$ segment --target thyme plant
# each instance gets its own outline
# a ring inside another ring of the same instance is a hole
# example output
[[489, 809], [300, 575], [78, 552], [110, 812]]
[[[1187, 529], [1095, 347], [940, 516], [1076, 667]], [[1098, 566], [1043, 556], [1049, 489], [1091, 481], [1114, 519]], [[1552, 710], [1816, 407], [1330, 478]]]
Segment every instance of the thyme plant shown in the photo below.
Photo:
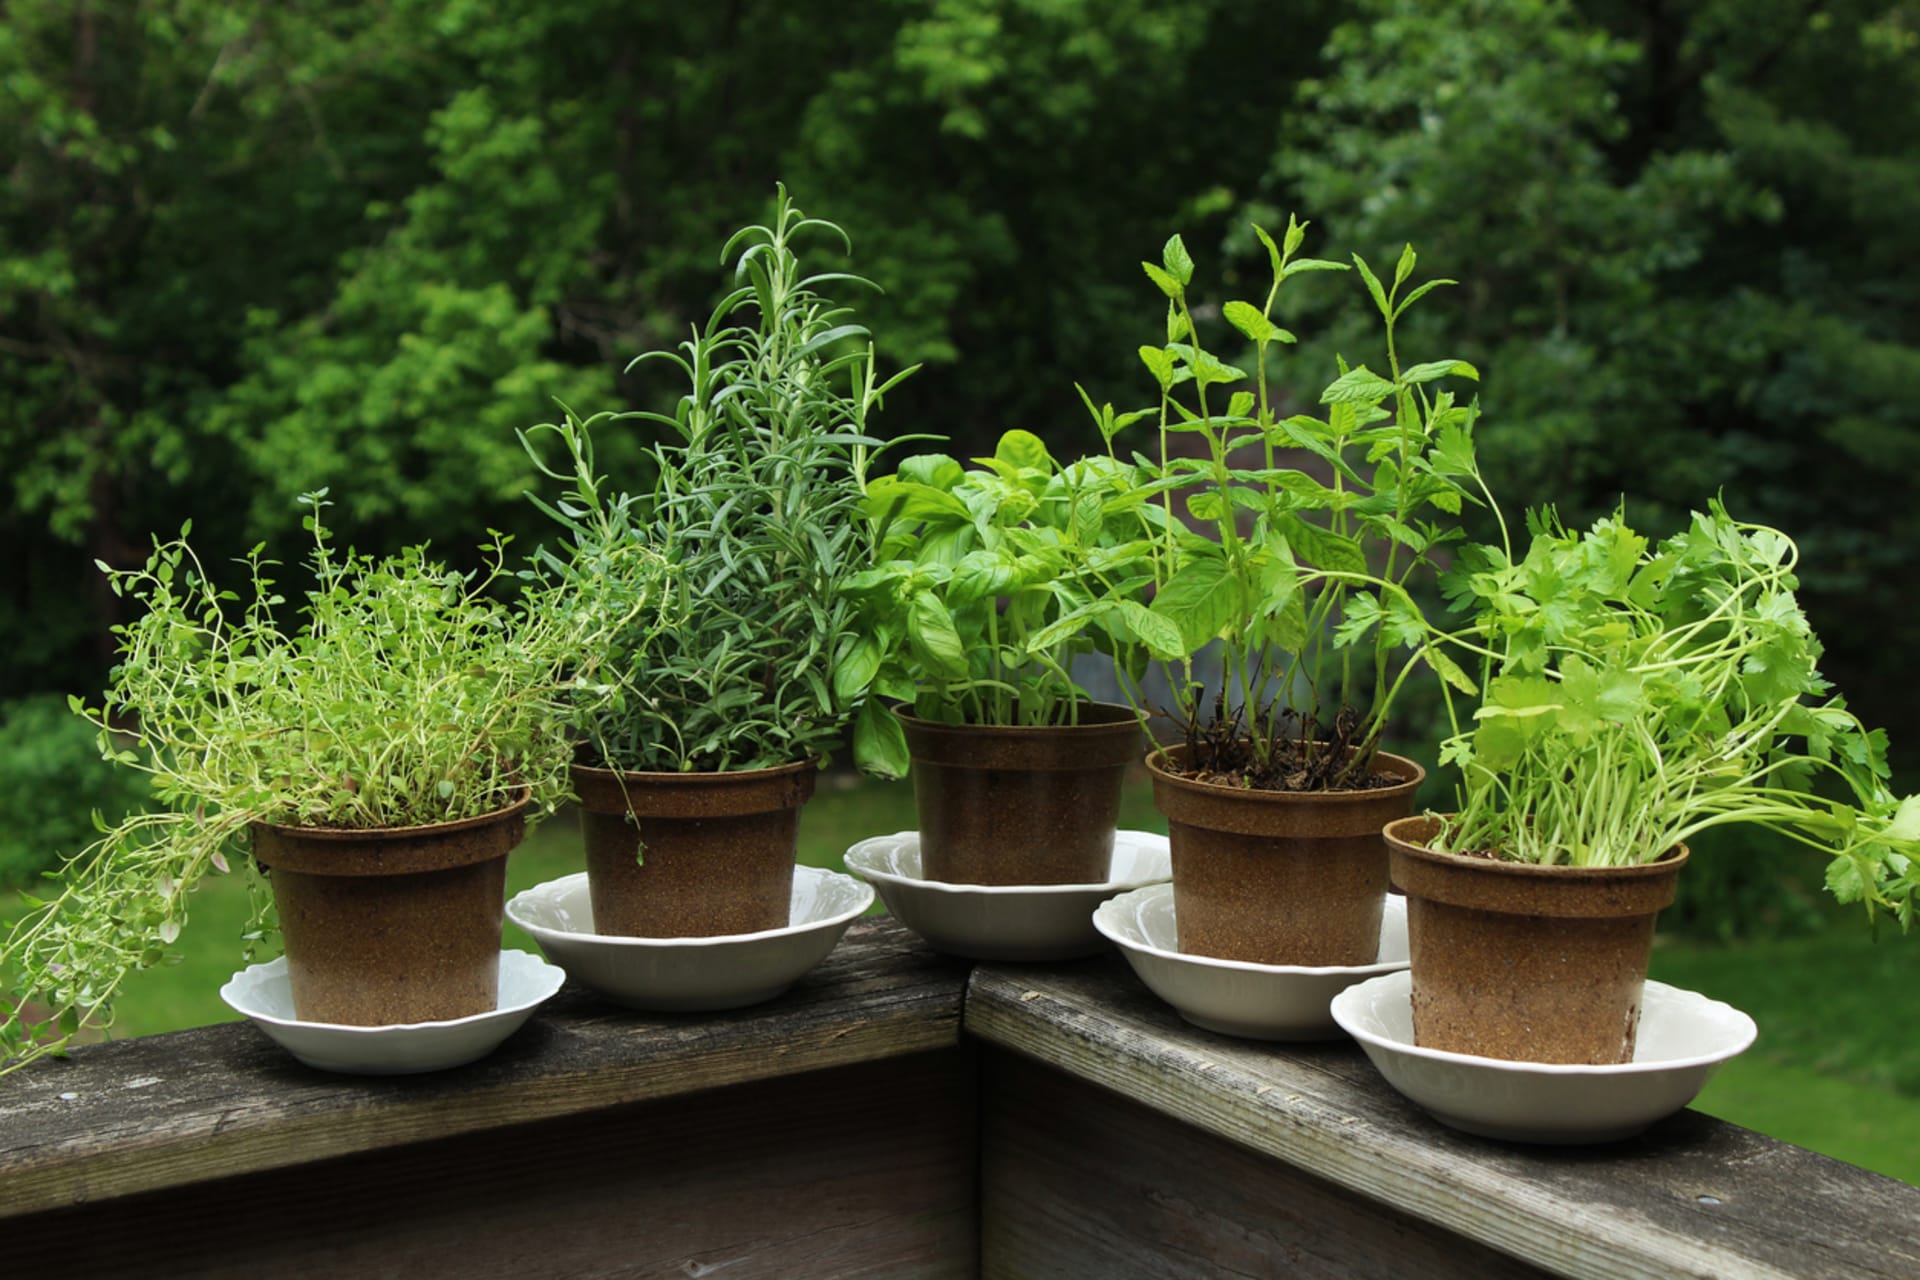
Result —
[[1443, 746], [1442, 761], [1461, 770], [1457, 813], [1447, 821], [1435, 847], [1543, 864], [1615, 866], [1650, 863], [1701, 832], [1729, 824], [1754, 823], [1831, 856], [1826, 884], [1840, 900], [1892, 911], [1904, 929], [1912, 925], [1920, 879], [1920, 796], [1898, 797], [1890, 788], [1884, 732], [1867, 729], [1815, 669], [1822, 648], [1795, 596], [1798, 550], [1775, 528], [1735, 521], [1717, 501], [1684, 532], [1653, 547], [1616, 514], [1575, 535], [1547, 512], [1531, 520], [1531, 543], [1517, 560], [1507, 547], [1466, 547], [1445, 585], [1475, 617], [1459, 642], [1479, 647], [1487, 676], [1482, 706]]
[[[638, 625], [607, 630], [591, 660], [619, 686], [610, 699], [583, 709], [574, 722], [593, 762], [624, 771], [747, 770], [826, 756], [865, 697], [874, 670], [858, 653], [857, 609], [845, 587], [870, 558], [862, 508], [867, 467], [883, 444], [868, 433], [868, 416], [912, 368], [880, 380], [869, 333], [818, 290], [829, 282], [871, 283], [843, 272], [804, 274], [795, 243], [821, 233], [852, 249], [839, 226], [803, 215], [781, 187], [772, 224], [746, 227], [729, 239], [720, 260], [733, 263], [736, 286], [676, 350], [647, 352], [628, 366], [658, 360], [676, 368], [687, 385], [673, 412], [603, 413], [536, 427], [522, 439], [545, 474], [569, 486], [558, 503], [537, 502], [567, 534], [564, 547], [541, 556], [542, 571], [574, 601], [597, 599], [640, 620], [627, 601], [647, 598], [649, 612]], [[595, 467], [592, 434], [624, 419], [662, 428], [650, 488], [617, 490]], [[887, 765], [863, 719], [855, 754], [872, 768]], [[543, 462], [535, 441], [551, 434], [567, 455], [562, 469]]]
[[110, 1027], [114, 996], [128, 973], [160, 963], [189, 918], [192, 890], [206, 876], [243, 863], [256, 893], [249, 945], [272, 928], [269, 901], [247, 851], [254, 823], [369, 829], [415, 826], [484, 815], [529, 794], [541, 814], [566, 794], [569, 747], [561, 717], [594, 692], [592, 666], [579, 663], [581, 620], [529, 601], [503, 604], [492, 592], [505, 578], [506, 539], [495, 534], [480, 571], [463, 574], [435, 562], [418, 546], [381, 559], [332, 546], [324, 526], [325, 492], [304, 496], [313, 581], [291, 624], [263, 546], [244, 557], [251, 598], [217, 586], [187, 542], [191, 527], [156, 547], [141, 569], [107, 572], [115, 593], [140, 605], [138, 618], [117, 628], [119, 661], [99, 702], [71, 699], [73, 709], [96, 727], [102, 755], [149, 778], [154, 805], [110, 827], [68, 864], [51, 899], [34, 900], [0, 945], [0, 968], [10, 983], [0, 1056], [7, 1069], [62, 1046], [84, 1021]]
[[[1454, 521], [1479, 484], [1473, 457], [1474, 408], [1433, 385], [1446, 378], [1478, 379], [1472, 365], [1453, 359], [1406, 363], [1396, 329], [1409, 307], [1448, 279], [1409, 285], [1418, 259], [1409, 245], [1384, 284], [1357, 253], [1352, 262], [1385, 326], [1385, 372], [1345, 364], [1318, 398], [1326, 416], [1284, 412], [1269, 378], [1270, 356], [1296, 337], [1274, 320], [1284, 283], [1305, 272], [1347, 270], [1346, 264], [1297, 256], [1308, 225], [1291, 219], [1281, 241], [1254, 227], [1270, 258], [1271, 280], [1262, 301], [1228, 300], [1219, 313], [1252, 348], [1251, 375], [1203, 345], [1192, 258], [1178, 235], [1167, 241], [1160, 263], [1141, 264], [1166, 301], [1164, 345], [1140, 347], [1139, 356], [1158, 384], [1158, 459], [1135, 457], [1160, 516], [1143, 526], [1155, 572], [1151, 615], [1178, 628], [1177, 647], [1140, 634], [1153, 657], [1175, 665], [1173, 718], [1185, 726], [1192, 772], [1242, 786], [1310, 791], [1370, 786], [1374, 751], [1396, 695], [1422, 663], [1465, 693], [1477, 688], [1444, 651], [1408, 585], [1416, 573], [1430, 569], [1433, 550], [1462, 536]], [[1224, 682], [1210, 691], [1196, 682], [1192, 656], [1215, 639], [1223, 646]], [[1115, 415], [1108, 407], [1094, 412], [1110, 451], [1114, 435], [1140, 414]], [[1197, 439], [1199, 456], [1182, 456], [1176, 436]], [[1281, 464], [1289, 449], [1310, 455], [1306, 467]]]

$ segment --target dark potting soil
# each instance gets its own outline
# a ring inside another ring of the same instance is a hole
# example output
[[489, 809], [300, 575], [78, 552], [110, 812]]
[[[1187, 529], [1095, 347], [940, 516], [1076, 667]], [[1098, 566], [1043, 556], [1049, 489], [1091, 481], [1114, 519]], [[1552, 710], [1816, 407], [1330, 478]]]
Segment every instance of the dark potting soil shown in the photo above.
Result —
[[1360, 792], [1402, 785], [1406, 779], [1372, 769], [1372, 747], [1368, 745], [1366, 761], [1357, 768], [1352, 765], [1353, 755], [1369, 738], [1364, 721], [1351, 708], [1343, 707], [1330, 726], [1320, 725], [1316, 714], [1272, 709], [1261, 720], [1281, 730], [1268, 740], [1265, 762], [1259, 758], [1253, 741], [1246, 733], [1240, 708], [1229, 711], [1217, 700], [1208, 723], [1189, 722], [1186, 728], [1187, 759], [1191, 767], [1179, 775], [1203, 783], [1249, 790], [1295, 793]]

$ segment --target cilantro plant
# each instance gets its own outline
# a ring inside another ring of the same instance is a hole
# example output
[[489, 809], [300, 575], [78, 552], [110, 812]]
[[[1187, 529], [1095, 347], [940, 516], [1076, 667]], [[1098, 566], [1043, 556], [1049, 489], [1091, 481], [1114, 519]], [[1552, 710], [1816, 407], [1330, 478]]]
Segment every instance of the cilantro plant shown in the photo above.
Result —
[[[149, 777], [154, 805], [108, 828], [67, 866], [57, 896], [33, 906], [0, 943], [0, 967], [11, 987], [0, 1051], [6, 1070], [63, 1045], [84, 1020], [109, 1027], [115, 993], [128, 973], [160, 963], [188, 919], [191, 891], [205, 876], [243, 862], [256, 892], [251, 944], [271, 926], [267, 895], [247, 853], [253, 822], [369, 830], [424, 825], [488, 814], [528, 794], [542, 813], [566, 794], [570, 746], [560, 720], [582, 697], [591, 697], [592, 671], [579, 665], [580, 620], [531, 602], [504, 604], [491, 593], [504, 578], [505, 540], [495, 535], [483, 570], [465, 575], [431, 561], [422, 547], [381, 559], [333, 548], [323, 527], [324, 492], [305, 496], [313, 587], [289, 626], [271, 562], [258, 546], [244, 559], [251, 599], [216, 586], [182, 534], [156, 547], [142, 569], [108, 572], [114, 592], [141, 605], [141, 616], [118, 629], [120, 660], [98, 704], [72, 699], [73, 709], [97, 727], [102, 755]], [[37, 1004], [46, 1020], [27, 1020]]]
[[1798, 548], [1777, 529], [1734, 521], [1717, 501], [1686, 530], [1653, 548], [1617, 515], [1574, 535], [1548, 513], [1531, 521], [1531, 545], [1517, 561], [1504, 547], [1466, 547], [1446, 586], [1476, 616], [1465, 642], [1481, 644], [1488, 679], [1473, 725], [1444, 743], [1442, 759], [1462, 772], [1457, 813], [1445, 826], [1436, 847], [1544, 864], [1615, 866], [1649, 863], [1706, 829], [1737, 823], [1762, 825], [1833, 857], [1826, 883], [1840, 900], [1893, 911], [1903, 927], [1911, 926], [1920, 874], [1920, 796], [1897, 798], [1888, 785], [1884, 732], [1867, 729], [1815, 669], [1822, 649], [1795, 597]]
[[[1143, 544], [1139, 543], [1133, 468], [1108, 457], [1085, 458], [1061, 469], [1037, 436], [1013, 429], [971, 470], [942, 453], [903, 460], [896, 474], [868, 482], [868, 510], [876, 525], [876, 563], [848, 583], [863, 603], [862, 629], [841, 670], [854, 685], [871, 676], [879, 692], [911, 704], [919, 717], [943, 722], [1009, 726], [1073, 724], [1088, 696], [1073, 680], [1069, 665], [1076, 652], [1115, 651], [1114, 635], [1096, 624], [1094, 601], [1110, 602], [1139, 626], [1155, 625], [1137, 596], [1148, 579]], [[876, 739], [874, 751], [904, 764], [906, 749], [897, 724], [870, 702], [856, 733]]]
[[[687, 379], [674, 413], [603, 413], [535, 428], [524, 441], [545, 474], [570, 486], [557, 504], [539, 503], [567, 534], [562, 551], [542, 553], [541, 567], [574, 609], [603, 607], [634, 622], [606, 629], [591, 661], [618, 685], [612, 697], [583, 708], [575, 723], [595, 762], [623, 771], [718, 771], [770, 767], [827, 755], [865, 694], [874, 669], [858, 652], [857, 606], [846, 586], [870, 559], [863, 505], [866, 471], [881, 442], [867, 434], [868, 416], [912, 368], [880, 381], [868, 332], [817, 290], [830, 281], [871, 284], [845, 272], [803, 275], [794, 242], [824, 232], [851, 251], [840, 227], [803, 216], [780, 188], [772, 225], [747, 227], [730, 238], [720, 257], [733, 263], [736, 287], [676, 351], [649, 351], [632, 362], [665, 361]], [[650, 488], [617, 491], [594, 467], [592, 431], [625, 419], [664, 428]], [[555, 436], [567, 454], [563, 470], [542, 461], [532, 437]]]
[[[1165, 343], [1138, 352], [1158, 385], [1159, 458], [1137, 460], [1160, 515], [1143, 525], [1154, 567], [1153, 620], [1170, 624], [1178, 638], [1143, 629], [1138, 636], [1155, 658], [1177, 664], [1173, 716], [1186, 726], [1191, 771], [1248, 787], [1314, 791], [1366, 787], [1381, 729], [1405, 680], [1423, 661], [1463, 692], [1477, 687], [1445, 653], [1408, 586], [1434, 549], [1461, 536], [1452, 522], [1480, 482], [1473, 458], [1474, 409], [1433, 385], [1445, 378], [1478, 378], [1471, 365], [1454, 359], [1404, 363], [1396, 328], [1409, 307], [1447, 280], [1430, 280], [1407, 289], [1417, 258], [1408, 245], [1386, 285], [1357, 254], [1352, 261], [1385, 325], [1385, 372], [1345, 364], [1319, 397], [1326, 415], [1286, 414], [1269, 382], [1270, 356], [1296, 338], [1274, 319], [1283, 284], [1304, 272], [1347, 270], [1345, 264], [1297, 256], [1307, 225], [1291, 219], [1281, 242], [1254, 227], [1270, 258], [1271, 281], [1261, 301], [1228, 300], [1219, 313], [1251, 347], [1252, 375], [1203, 346], [1190, 255], [1178, 235], [1167, 241], [1161, 263], [1142, 266], [1166, 299]], [[1192, 655], [1217, 638], [1223, 649], [1225, 687], [1207, 690], [1194, 681]], [[1104, 406], [1094, 414], [1107, 441], [1141, 414], [1117, 415]], [[1174, 439], [1186, 433], [1198, 441], [1198, 456], [1183, 456]], [[1305, 467], [1281, 465], [1287, 449], [1311, 456]]]

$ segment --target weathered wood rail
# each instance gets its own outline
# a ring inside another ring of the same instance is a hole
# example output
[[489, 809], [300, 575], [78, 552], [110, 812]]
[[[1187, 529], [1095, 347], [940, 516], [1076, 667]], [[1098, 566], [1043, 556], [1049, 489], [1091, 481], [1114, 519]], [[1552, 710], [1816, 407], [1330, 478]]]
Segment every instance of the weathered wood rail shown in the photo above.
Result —
[[888, 921], [861, 923], [823, 967], [777, 1003], [727, 1014], [665, 1018], [612, 1010], [571, 989], [491, 1058], [458, 1071], [411, 1079], [359, 1080], [306, 1070], [244, 1024], [90, 1047], [0, 1080], [0, 1211], [11, 1275], [812, 1276], [1920, 1276], [1920, 1190], [1689, 1112], [1612, 1148], [1554, 1150], [1480, 1141], [1437, 1126], [1387, 1088], [1350, 1044], [1275, 1049], [1191, 1029], [1139, 986], [1116, 957], [1056, 966], [968, 966], [936, 956]]

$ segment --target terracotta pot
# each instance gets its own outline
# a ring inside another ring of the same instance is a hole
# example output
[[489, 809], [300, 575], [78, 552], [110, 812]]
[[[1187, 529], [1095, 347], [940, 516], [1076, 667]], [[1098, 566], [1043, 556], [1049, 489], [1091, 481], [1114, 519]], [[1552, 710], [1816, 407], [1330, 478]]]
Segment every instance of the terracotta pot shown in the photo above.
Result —
[[1378, 752], [1376, 770], [1405, 780], [1392, 787], [1346, 792], [1277, 792], [1241, 789], [1182, 777], [1188, 748], [1182, 745], [1162, 749], [1147, 757], [1157, 807], [1169, 820], [1178, 943], [1182, 953], [1266, 964], [1343, 966], [1375, 963], [1388, 880], [1387, 853], [1379, 832], [1389, 821], [1407, 814], [1425, 773], [1415, 761]]
[[805, 761], [766, 769], [707, 773], [624, 772], [574, 765], [571, 777], [579, 797], [594, 927], [600, 935], [646, 937], [706, 936], [758, 932], [789, 924], [799, 811], [813, 793], [818, 762]]
[[514, 805], [479, 817], [419, 827], [357, 830], [254, 824], [251, 830], [254, 859], [268, 871], [285, 949], [294, 1010], [301, 1020], [366, 1026], [446, 1020], [492, 1011], [496, 1005], [507, 854], [522, 841], [527, 797]]
[[1440, 823], [1425, 816], [1396, 821], [1386, 828], [1394, 883], [1407, 894], [1414, 1034], [1417, 1045], [1480, 1056], [1549, 1063], [1618, 1064], [1632, 1059], [1656, 914], [1672, 901], [1688, 852], [1683, 844], [1655, 863], [1630, 867], [1543, 866], [1437, 852], [1426, 847]]
[[1062, 726], [949, 725], [919, 718], [897, 707], [911, 756], [923, 879], [962, 884], [1098, 884], [1109, 876], [1122, 785], [1127, 767], [1139, 758], [1142, 732], [1133, 710], [1116, 704], [1094, 703], [1081, 707], [1079, 724]]

